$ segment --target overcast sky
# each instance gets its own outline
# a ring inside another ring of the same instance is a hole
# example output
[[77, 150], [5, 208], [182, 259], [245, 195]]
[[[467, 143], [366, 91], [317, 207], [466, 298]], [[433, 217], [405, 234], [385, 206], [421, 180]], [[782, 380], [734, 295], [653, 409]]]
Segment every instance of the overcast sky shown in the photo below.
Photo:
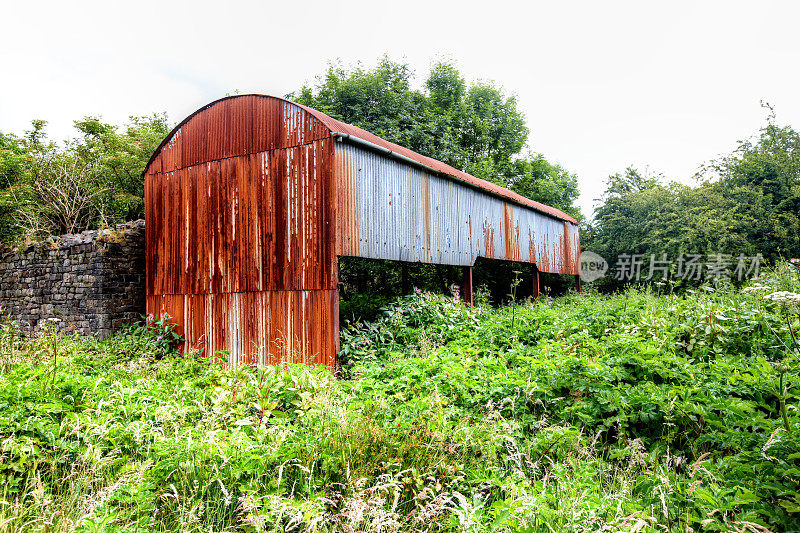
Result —
[[33, 118], [47, 119], [51, 136], [61, 138], [73, 135], [72, 121], [90, 113], [121, 124], [128, 116], [164, 111], [176, 122], [206, 103], [234, 91], [284, 95], [321, 74], [331, 59], [373, 66], [382, 54], [411, 63], [421, 83], [431, 64], [440, 58], [453, 59], [467, 78], [492, 80], [517, 97], [531, 129], [530, 146], [580, 176], [581, 207], [588, 216], [607, 176], [633, 165], [688, 183], [701, 163], [733, 149], [737, 140], [756, 134], [766, 115], [759, 103], [762, 99], [774, 104], [779, 122], [800, 127], [798, 2], [700, 2], [597, 2], [375, 2], [136, 1], [2, 1], [3, 45], [0, 49], [0, 131], [22, 133]]

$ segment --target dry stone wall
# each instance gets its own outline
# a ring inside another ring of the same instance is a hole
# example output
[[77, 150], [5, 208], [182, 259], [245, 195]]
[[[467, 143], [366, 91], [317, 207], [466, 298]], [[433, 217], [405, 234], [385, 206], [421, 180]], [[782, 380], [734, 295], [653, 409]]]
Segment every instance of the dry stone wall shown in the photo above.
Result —
[[145, 311], [145, 242], [144, 221], [137, 221], [109, 229], [64, 236], [30, 246], [24, 250], [4, 253], [0, 259], [0, 304], [3, 314], [16, 321], [25, 333], [32, 334], [44, 327], [53, 327], [65, 333], [97, 334], [104, 339], [122, 325], [139, 320]]

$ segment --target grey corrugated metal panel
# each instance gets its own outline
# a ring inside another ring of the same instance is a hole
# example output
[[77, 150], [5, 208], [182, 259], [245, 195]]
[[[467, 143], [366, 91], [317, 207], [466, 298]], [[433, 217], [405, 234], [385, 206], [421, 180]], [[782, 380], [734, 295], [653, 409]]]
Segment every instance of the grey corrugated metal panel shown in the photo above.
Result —
[[[366, 199], [366, 209], [369, 218], [366, 219], [370, 228], [369, 240], [368, 244], [372, 251], [373, 257], [382, 257], [380, 246], [380, 233], [386, 226], [386, 224], [378, 222], [385, 217], [385, 212], [380, 193], [380, 186], [383, 180], [366, 180], [362, 182], [367, 184], [369, 188], [369, 193]], [[363, 170], [362, 176], [377, 175], [383, 175], [383, 170], [381, 167], [379, 158], [372, 154], [368, 159], [368, 163]]]
[[413, 260], [426, 262], [425, 247], [429, 241], [429, 233], [427, 232], [423, 223], [424, 219], [425, 206], [427, 201], [427, 188], [425, 187], [428, 176], [426, 172], [421, 172], [416, 170], [412, 174], [411, 186], [412, 188], [413, 217], [410, 221], [412, 225], [411, 231], [414, 236], [414, 249]]
[[422, 236], [423, 229], [420, 224], [422, 217], [423, 206], [422, 195], [422, 188], [424, 177], [424, 173], [419, 172], [417, 169], [413, 169], [409, 183], [409, 197], [411, 201], [410, 218], [405, 222], [410, 225], [409, 229], [412, 240], [411, 261], [422, 261], [422, 249], [424, 237]]
[[[356, 190], [341, 195], [348, 198], [355, 197], [359, 200], [350, 205], [358, 212], [338, 214], [345, 219], [355, 218], [360, 229], [360, 249], [357, 254], [363, 257], [471, 266], [478, 255], [500, 259], [513, 259], [539, 263], [542, 271], [571, 273], [570, 265], [575, 262], [576, 241], [570, 226], [534, 210], [510, 203], [397, 160], [343, 141], [336, 146], [337, 157], [344, 157], [350, 169], [351, 180], [345, 183]], [[349, 225], [341, 224], [342, 230], [348, 231]], [[571, 252], [568, 257], [561, 257], [564, 252]]]
[[442, 190], [444, 183], [436, 179], [430, 179], [430, 203], [429, 201], [430, 210], [429, 215], [430, 221], [429, 225], [431, 233], [431, 258], [434, 263], [443, 263], [444, 259], [447, 255], [447, 251], [445, 242], [446, 238], [446, 229], [442, 219], [442, 213], [443, 205], [446, 201]]
[[485, 224], [484, 235], [484, 244], [483, 248], [485, 256], [498, 259], [503, 259], [503, 243], [502, 239], [503, 233], [502, 214], [503, 206], [503, 202], [487, 195], [480, 196], [482, 207], [476, 214], [483, 216]]
[[[378, 221], [388, 217], [388, 206], [383, 192], [385, 180], [373, 180], [373, 195], [371, 199], [371, 212], [373, 216], [372, 221]], [[375, 255], [381, 257], [385, 256], [384, 244], [386, 232], [389, 224], [373, 222], [374, 231], [372, 244], [375, 248]], [[377, 172], [379, 176], [384, 174], [384, 169], [380, 158], [374, 157], [370, 169], [371, 172]]]
[[505, 248], [504, 235], [505, 237], [503, 211], [504, 203], [499, 200], [492, 199], [491, 212], [493, 216], [493, 225], [495, 229], [493, 242], [494, 246], [494, 257], [498, 259], [505, 259]]
[[435, 206], [432, 202], [432, 210], [431, 215], [435, 220], [435, 224], [431, 225], [436, 229], [437, 241], [437, 251], [440, 258], [445, 257], [450, 257], [455, 255], [455, 250], [450, 248], [450, 214], [458, 207], [450, 201], [448, 191], [448, 183], [437, 180], [435, 182], [437, 196]]
[[503, 258], [503, 248], [502, 237], [503, 233], [502, 222], [502, 202], [493, 198], [487, 200], [487, 215], [489, 216], [490, 224], [492, 231], [492, 238], [490, 244], [492, 248], [492, 257], [499, 259]]
[[388, 179], [381, 181], [383, 185], [381, 201], [385, 203], [387, 217], [391, 223], [384, 225], [381, 242], [381, 247], [384, 255], [388, 255], [397, 256], [399, 251], [396, 245], [396, 237], [391, 233], [391, 229], [397, 227], [397, 218], [393, 201], [395, 190], [395, 181], [392, 177], [394, 168], [390, 170], [387, 174]]
[[531, 258], [531, 230], [534, 220], [526, 210], [520, 210], [518, 214], [520, 231], [519, 234], [519, 246], [520, 260], [524, 262], [535, 262], [535, 254]]
[[487, 209], [486, 202], [487, 198], [475, 195], [470, 197], [471, 203], [470, 209], [471, 209], [472, 251], [474, 257], [481, 256], [488, 257], [489, 255], [487, 236], [487, 229], [489, 223], [486, 218]]
[[361, 185], [365, 171], [364, 166], [368, 164], [368, 158], [354, 157], [350, 156], [355, 172], [353, 175], [353, 185], [358, 192], [358, 213], [356, 213], [356, 219], [358, 222], [360, 230], [359, 235], [359, 251], [362, 255], [366, 251], [372, 249], [367, 245], [371, 239], [372, 229], [370, 224], [362, 225], [362, 215], [367, 209], [370, 192]]
[[410, 169], [397, 166], [394, 169], [393, 176], [395, 180], [395, 185], [397, 197], [397, 217], [395, 222], [397, 230], [397, 254], [398, 260], [405, 261], [412, 261], [413, 249], [412, 243], [413, 237], [412, 230], [412, 226], [409, 222], [410, 215], [412, 207], [412, 202], [408, 192], [412, 178]]
[[472, 248], [473, 256], [487, 256], [486, 234], [485, 227], [487, 223], [485, 215], [486, 211], [485, 198], [476, 195], [470, 197], [471, 203], [470, 207], [471, 211], [472, 243]]
[[398, 241], [398, 254], [399, 260], [406, 261], [412, 261], [414, 255], [413, 236], [413, 226], [410, 222], [413, 212], [413, 202], [409, 193], [413, 177], [411, 168], [396, 167], [397, 184], [397, 188], [400, 200], [400, 207], [398, 215]]
[[477, 257], [479, 253], [479, 241], [478, 237], [480, 233], [478, 219], [475, 215], [477, 207], [476, 205], [477, 197], [469, 195], [471, 196], [464, 196], [463, 200], [460, 204], [461, 208], [466, 210], [465, 214], [468, 220], [467, 233], [468, 233], [467, 238], [469, 242], [469, 250], [470, 254], [467, 260]]
[[454, 224], [454, 219], [458, 211], [458, 204], [453, 197], [454, 195], [450, 182], [444, 181], [440, 189], [441, 195], [441, 205], [437, 207], [437, 215], [441, 229], [440, 233], [442, 240], [441, 247], [445, 256], [452, 257], [457, 261], [459, 258], [457, 240], [453, 235], [457, 228]]
[[455, 223], [458, 230], [458, 238], [459, 258], [462, 262], [472, 256], [471, 245], [469, 238], [469, 230], [468, 226], [469, 222], [467, 209], [464, 205], [464, 201], [467, 197], [458, 194], [454, 194], [455, 200], [458, 207], [458, 215], [456, 218]]
[[474, 257], [481, 256], [486, 256], [485, 227], [486, 223], [484, 214], [486, 206], [484, 204], [485, 198], [477, 196], [469, 196], [470, 204], [472, 240], [472, 254]]
[[459, 194], [452, 182], [449, 189], [455, 209], [452, 223], [452, 227], [454, 228], [456, 252], [460, 263], [471, 257], [471, 243], [469, 242], [468, 221], [466, 216], [467, 210], [463, 204], [466, 197]]
[[540, 250], [540, 255], [544, 256], [540, 259], [541, 266], [541, 270], [547, 272], [560, 271], [560, 262], [559, 255], [561, 248], [561, 243], [559, 238], [563, 229], [561, 225], [555, 221], [547, 220], [543, 220], [541, 230], [536, 235], [542, 234], [542, 242]]
[[428, 194], [429, 201], [428, 202], [429, 210], [428, 214], [430, 238], [429, 251], [430, 249], [430, 261], [436, 263], [442, 264], [442, 229], [439, 214], [439, 207], [442, 201], [440, 183], [434, 178], [429, 176], [428, 187], [429, 187]]

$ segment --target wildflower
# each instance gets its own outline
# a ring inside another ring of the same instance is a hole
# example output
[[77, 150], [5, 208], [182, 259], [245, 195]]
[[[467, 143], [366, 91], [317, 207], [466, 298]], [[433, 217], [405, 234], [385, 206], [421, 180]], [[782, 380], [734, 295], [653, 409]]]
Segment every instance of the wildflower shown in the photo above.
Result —
[[148, 323], [152, 323], [154, 319], [154, 317], [153, 313], [149, 313], [146, 319], [147, 324]]
[[769, 290], [769, 287], [764, 286], [760, 284], [757, 283], [749, 287], [744, 288], [742, 291], [743, 294], [754, 294], [763, 291]]
[[422, 290], [420, 288], [416, 287], [414, 287], [414, 293], [417, 294], [421, 294], [422, 292]]
[[763, 299], [789, 307], [797, 306], [800, 305], [800, 294], [788, 291], [778, 291], [765, 295]]
[[460, 286], [455, 284], [451, 286], [451, 291], [453, 295], [453, 302], [458, 303], [460, 299]]

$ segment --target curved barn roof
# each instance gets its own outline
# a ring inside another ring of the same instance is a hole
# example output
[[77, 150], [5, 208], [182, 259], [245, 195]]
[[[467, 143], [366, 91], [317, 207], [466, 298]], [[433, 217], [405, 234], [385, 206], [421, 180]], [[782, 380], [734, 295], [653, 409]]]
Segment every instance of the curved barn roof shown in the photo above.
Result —
[[404, 159], [411, 160], [438, 173], [468, 184], [476, 188], [484, 190], [488, 193], [577, 225], [577, 222], [573, 217], [555, 208], [530, 199], [503, 187], [471, 175], [435, 159], [423, 155], [379, 137], [365, 130], [335, 119], [319, 111], [283, 98], [259, 94], [248, 94], [231, 96], [219, 99], [204, 106], [187, 117], [177, 125], [162, 142], [152, 155], [145, 169], [145, 173], [151, 164], [161, 151], [184, 125], [197, 115], [221, 102], [232, 99], [244, 97], [257, 97], [274, 99], [299, 107], [323, 124], [330, 132], [332, 136], [340, 136], [353, 138], [367, 143], [397, 155]]

